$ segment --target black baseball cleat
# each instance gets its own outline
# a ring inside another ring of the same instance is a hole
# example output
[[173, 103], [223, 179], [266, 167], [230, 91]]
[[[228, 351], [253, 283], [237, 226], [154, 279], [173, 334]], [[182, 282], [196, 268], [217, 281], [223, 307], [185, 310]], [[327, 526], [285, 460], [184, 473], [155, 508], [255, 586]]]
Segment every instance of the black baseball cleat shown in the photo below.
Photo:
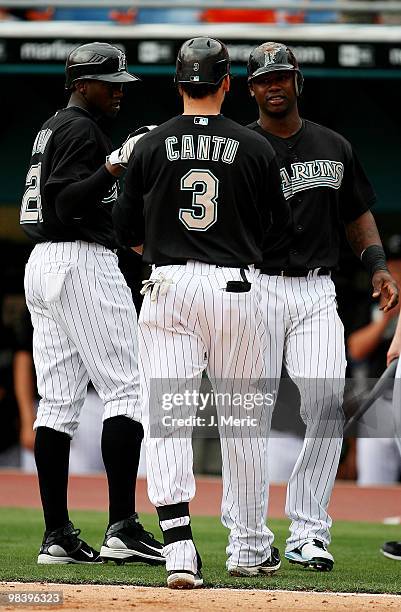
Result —
[[231, 565], [227, 568], [230, 576], [239, 577], [247, 577], [254, 576], [262, 574], [267, 575], [272, 575], [279, 569], [281, 565], [281, 561], [279, 552], [276, 547], [271, 547], [271, 554], [269, 558], [259, 565], [253, 566], [237, 566]]
[[401, 541], [390, 541], [384, 543], [380, 550], [381, 550], [382, 554], [388, 558], [395, 560], [401, 561]]
[[42, 564], [91, 564], [101, 562], [98, 551], [89, 546], [86, 542], [78, 538], [80, 530], [74, 528], [72, 522], [68, 522], [62, 527], [52, 531], [46, 531], [43, 540], [39, 553], [37, 563]]
[[299, 564], [305, 567], [310, 567], [318, 571], [331, 571], [334, 564], [334, 559], [330, 552], [326, 548], [325, 544], [322, 541], [314, 539], [290, 551], [285, 552], [285, 556], [289, 561], [290, 563]]
[[100, 556], [103, 561], [113, 560], [119, 565], [128, 562], [140, 562], [152, 565], [160, 565], [165, 564], [165, 559], [162, 555], [163, 545], [155, 539], [151, 533], [146, 531], [138, 520], [138, 516], [136, 512], [131, 517], [115, 523], [109, 526], [106, 532], [103, 544], [100, 551]]

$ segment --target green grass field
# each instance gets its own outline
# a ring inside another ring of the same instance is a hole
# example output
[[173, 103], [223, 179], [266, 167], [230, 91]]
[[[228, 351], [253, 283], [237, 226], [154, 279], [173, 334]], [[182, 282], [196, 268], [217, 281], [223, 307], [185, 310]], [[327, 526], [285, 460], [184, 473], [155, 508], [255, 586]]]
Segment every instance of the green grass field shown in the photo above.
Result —
[[[284, 559], [280, 571], [272, 577], [254, 578], [230, 578], [225, 571], [225, 549], [228, 533], [214, 517], [194, 517], [192, 522], [194, 536], [203, 559], [205, 586], [210, 587], [261, 588], [348, 592], [401, 593], [401, 563], [384, 558], [378, 551], [382, 541], [401, 538], [401, 528], [376, 524], [337, 522], [332, 531], [333, 543], [330, 549], [336, 558], [333, 572], [321, 573], [290, 564]], [[140, 564], [128, 564], [118, 567], [114, 563], [92, 566], [67, 565], [59, 566], [37, 565], [36, 558], [43, 533], [42, 514], [38, 509], [0, 509], [0, 580], [19, 581], [42, 581], [74, 583], [108, 584], [165, 585], [165, 572], [163, 568], [155, 568]], [[70, 518], [82, 531], [82, 537], [95, 547], [100, 547], [107, 518], [104, 512], [73, 511]], [[276, 536], [276, 545], [283, 551], [288, 524], [286, 520], [273, 520], [270, 525]], [[142, 515], [141, 519], [145, 527], [156, 535], [159, 531], [155, 516]]]

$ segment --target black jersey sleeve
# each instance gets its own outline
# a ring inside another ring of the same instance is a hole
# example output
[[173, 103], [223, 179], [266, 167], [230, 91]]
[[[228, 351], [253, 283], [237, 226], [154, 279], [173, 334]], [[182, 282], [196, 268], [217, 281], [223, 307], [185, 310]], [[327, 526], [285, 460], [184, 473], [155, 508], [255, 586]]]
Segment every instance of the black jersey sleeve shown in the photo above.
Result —
[[140, 160], [134, 151], [130, 159], [125, 177], [124, 189], [118, 198], [112, 212], [113, 223], [117, 239], [120, 245], [129, 247], [143, 244], [145, 235], [144, 212], [143, 185], [142, 166]]
[[94, 201], [102, 200], [117, 179], [107, 171], [106, 167], [103, 164], [94, 174], [84, 179], [72, 183], [62, 187], [61, 191], [58, 192], [55, 198], [55, 207], [58, 218], [65, 224], [69, 224], [79, 219], [86, 214], [93, 204]]
[[372, 186], [356, 154], [350, 146], [344, 170], [344, 179], [341, 187], [340, 200], [340, 215], [344, 223], [350, 223], [366, 212], [372, 207], [376, 200], [376, 196]]
[[89, 176], [93, 172], [94, 154], [98, 149], [96, 140], [90, 132], [85, 132], [81, 135], [72, 137], [67, 133], [56, 134], [53, 151], [52, 167], [46, 182], [46, 188], [57, 185], [60, 186], [69, 184], [83, 179]]
[[55, 134], [52, 152], [52, 164], [44, 188], [45, 199], [54, 203], [58, 218], [65, 224], [71, 224], [75, 219], [83, 216], [106, 195], [116, 180], [104, 167], [106, 154], [101, 155], [102, 148], [99, 144], [95, 126], [86, 117], [66, 124]]

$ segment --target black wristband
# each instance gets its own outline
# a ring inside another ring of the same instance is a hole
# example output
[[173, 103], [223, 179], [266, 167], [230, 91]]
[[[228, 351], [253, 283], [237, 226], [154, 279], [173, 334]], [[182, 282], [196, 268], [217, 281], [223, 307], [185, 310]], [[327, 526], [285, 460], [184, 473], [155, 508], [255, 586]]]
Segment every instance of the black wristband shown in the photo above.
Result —
[[375, 272], [380, 271], [388, 271], [384, 249], [381, 245], [371, 245], [364, 250], [361, 255], [361, 260], [372, 277]]

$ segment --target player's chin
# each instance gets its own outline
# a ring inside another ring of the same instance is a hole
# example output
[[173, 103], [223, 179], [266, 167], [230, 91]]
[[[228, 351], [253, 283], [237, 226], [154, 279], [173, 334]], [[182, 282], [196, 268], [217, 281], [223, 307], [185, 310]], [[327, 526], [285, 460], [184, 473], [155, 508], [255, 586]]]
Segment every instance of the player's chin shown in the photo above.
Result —
[[269, 103], [266, 107], [266, 114], [274, 118], [280, 118], [285, 117], [288, 113], [289, 112], [289, 108], [288, 104], [284, 103], [281, 104], [276, 106], [269, 105]]
[[107, 117], [112, 119], [112, 118], [116, 117], [120, 110], [120, 104], [118, 103], [113, 103], [107, 110], [105, 114], [106, 114]]

